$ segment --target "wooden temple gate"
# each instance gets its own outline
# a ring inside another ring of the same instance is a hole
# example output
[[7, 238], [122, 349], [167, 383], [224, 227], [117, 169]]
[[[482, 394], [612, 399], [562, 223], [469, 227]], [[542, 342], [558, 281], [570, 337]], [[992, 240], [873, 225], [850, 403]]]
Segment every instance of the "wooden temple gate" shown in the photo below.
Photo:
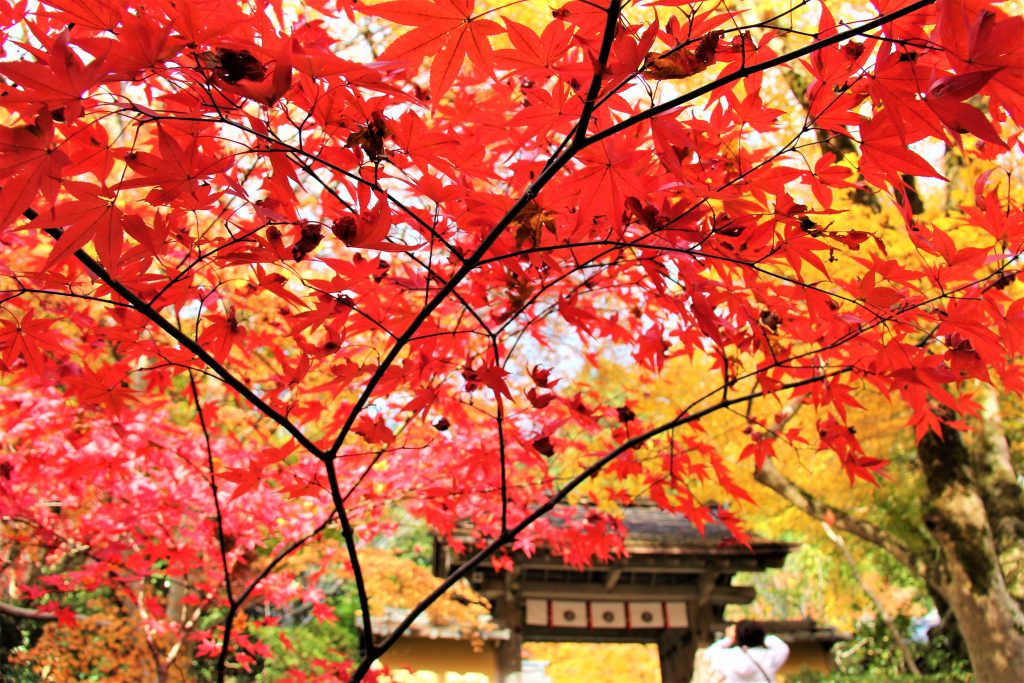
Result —
[[[710, 643], [714, 630], [722, 626], [725, 605], [750, 603], [756, 595], [752, 587], [731, 585], [736, 573], [781, 566], [794, 545], [753, 539], [749, 547], [737, 544], [722, 524], [707, 524], [702, 535], [688, 520], [653, 507], [639, 506], [626, 509], [624, 517], [627, 557], [578, 572], [541, 549], [530, 558], [518, 554], [513, 571], [497, 573], [488, 565], [470, 574], [472, 587], [491, 601], [495, 624], [510, 631], [510, 638], [498, 644], [499, 683], [513, 682], [521, 668], [521, 649], [524, 641], [543, 641], [653, 643], [658, 645], [663, 683], [690, 683], [696, 650]], [[460, 559], [446, 546], [439, 546], [435, 555], [435, 573], [441, 577], [457, 566]]]

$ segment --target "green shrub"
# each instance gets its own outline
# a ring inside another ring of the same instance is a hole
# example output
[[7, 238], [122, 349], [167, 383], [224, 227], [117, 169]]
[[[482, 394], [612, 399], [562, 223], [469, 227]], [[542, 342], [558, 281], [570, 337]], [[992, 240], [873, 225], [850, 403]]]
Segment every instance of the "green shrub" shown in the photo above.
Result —
[[[831, 673], [806, 672], [787, 677], [787, 683], [968, 683], [973, 680], [969, 663], [944, 634], [935, 634], [925, 643], [908, 642], [920, 675], [906, 673], [901, 652], [890, 631], [882, 621], [860, 623], [851, 641], [836, 646], [833, 651], [838, 671]], [[900, 616], [895, 619], [896, 627], [903, 633], [909, 633], [910, 622], [906, 617]]]

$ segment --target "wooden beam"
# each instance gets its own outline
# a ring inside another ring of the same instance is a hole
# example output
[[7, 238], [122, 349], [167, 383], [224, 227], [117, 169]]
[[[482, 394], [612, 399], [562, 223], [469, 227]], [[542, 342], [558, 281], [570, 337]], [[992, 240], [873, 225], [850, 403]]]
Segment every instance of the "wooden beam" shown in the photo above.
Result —
[[583, 642], [606, 643], [610, 642], [623, 643], [657, 643], [660, 634], [666, 629], [627, 630], [620, 629], [553, 628], [533, 626], [525, 626], [523, 632], [524, 641], [547, 642]]
[[[698, 574], [711, 569], [725, 573], [734, 573], [742, 571], [760, 571], [766, 566], [753, 557], [674, 557], [664, 558], [646, 557], [630, 558], [607, 564], [596, 564], [584, 570], [576, 570], [568, 566], [560, 558], [548, 558], [537, 557], [529, 559], [516, 558], [515, 571], [538, 570], [557, 571], [573, 573], [596, 572], [605, 572], [620, 569], [625, 572], [668, 574]], [[495, 573], [489, 568], [484, 568], [484, 572], [490, 574]]]
[[[662, 551], [643, 549], [650, 552], [638, 553], [631, 549], [631, 556], [604, 564], [595, 564], [586, 571], [604, 572], [619, 569], [626, 571], [640, 571], [654, 573], [700, 573], [711, 568], [726, 574], [742, 571], [758, 571], [770, 567], [782, 566], [787, 554], [795, 546], [791, 544], [773, 543], [768, 549], [755, 547], [753, 551], [737, 546], [718, 548], [668, 549]], [[515, 558], [515, 571], [532, 570], [545, 570], [569, 572], [574, 571], [565, 564], [563, 559], [542, 551], [530, 558], [517, 554]], [[479, 571], [493, 576], [494, 572], [489, 566], [482, 566]], [[456, 558], [449, 570], [460, 563]]]
[[609, 591], [613, 590], [618, 583], [622, 575], [622, 569], [617, 568], [607, 572], [605, 579], [605, 589]]
[[[700, 594], [696, 584], [676, 586], [636, 586], [620, 584], [611, 589], [607, 589], [604, 584], [554, 584], [543, 582], [523, 581], [516, 593], [521, 600], [525, 598], [595, 600], [607, 599], [622, 600], [677, 600], [698, 601]], [[707, 597], [707, 604], [747, 604], [755, 598], [755, 588], [746, 586], [714, 586]], [[494, 582], [488, 582], [476, 590], [487, 597], [504, 595], [504, 586]]]
[[[633, 571], [651, 573], [700, 573], [708, 567], [708, 558], [670, 558], [666, 561], [659, 561], [654, 558], [629, 558], [628, 560], [602, 565], [594, 565], [582, 571], [604, 572], [616, 570]], [[515, 567], [517, 571], [526, 570], [541, 570], [571, 572], [578, 572], [558, 558], [536, 558], [534, 559], [517, 561]]]

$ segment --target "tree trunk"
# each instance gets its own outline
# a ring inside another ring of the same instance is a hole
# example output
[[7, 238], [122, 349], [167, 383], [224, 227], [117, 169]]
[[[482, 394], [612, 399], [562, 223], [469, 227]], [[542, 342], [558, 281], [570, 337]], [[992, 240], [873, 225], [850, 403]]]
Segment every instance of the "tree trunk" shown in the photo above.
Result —
[[1009, 444], [1002, 426], [1002, 418], [996, 391], [993, 387], [983, 386], [979, 395], [981, 410], [980, 448], [972, 449], [972, 467], [977, 485], [985, 506], [997, 551], [999, 564], [1010, 594], [1019, 602], [1024, 601], [1024, 490], [1018, 482], [1011, 456]]
[[999, 562], [999, 554], [983, 496], [979, 493], [969, 455], [959, 433], [949, 426], [943, 426], [941, 437], [933, 433], [926, 435], [918, 445], [918, 454], [928, 486], [931, 500], [925, 514], [926, 523], [942, 551], [943, 564], [938, 578], [940, 591], [952, 609], [966, 644], [976, 679], [980, 683], [1001, 683], [1017, 680], [1024, 667], [1024, 615], [1019, 604], [1009, 592]]

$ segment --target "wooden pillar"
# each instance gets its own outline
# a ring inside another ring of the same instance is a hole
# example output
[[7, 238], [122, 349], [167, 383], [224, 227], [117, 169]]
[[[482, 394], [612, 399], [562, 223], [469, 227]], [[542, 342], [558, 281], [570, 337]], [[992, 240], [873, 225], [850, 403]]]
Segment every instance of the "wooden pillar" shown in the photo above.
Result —
[[523, 632], [522, 612], [513, 589], [511, 573], [507, 573], [504, 579], [505, 585], [501, 596], [492, 601], [493, 605], [492, 614], [499, 627], [509, 628], [510, 638], [506, 641], [499, 641], [497, 647], [497, 655], [498, 683], [516, 683], [520, 677], [522, 658]]
[[697, 649], [697, 642], [692, 636], [688, 629], [666, 629], [658, 638], [659, 657], [662, 683], [690, 683], [694, 669], [694, 659]]
[[523, 640], [521, 631], [513, 629], [510, 639], [506, 641], [499, 641], [497, 652], [498, 683], [515, 683], [519, 682], [522, 663], [521, 654]]
[[712, 623], [714, 619], [711, 597], [714, 592], [720, 573], [708, 571], [700, 575], [697, 582], [697, 600], [690, 613], [690, 629], [698, 648], [706, 646], [712, 641]]

